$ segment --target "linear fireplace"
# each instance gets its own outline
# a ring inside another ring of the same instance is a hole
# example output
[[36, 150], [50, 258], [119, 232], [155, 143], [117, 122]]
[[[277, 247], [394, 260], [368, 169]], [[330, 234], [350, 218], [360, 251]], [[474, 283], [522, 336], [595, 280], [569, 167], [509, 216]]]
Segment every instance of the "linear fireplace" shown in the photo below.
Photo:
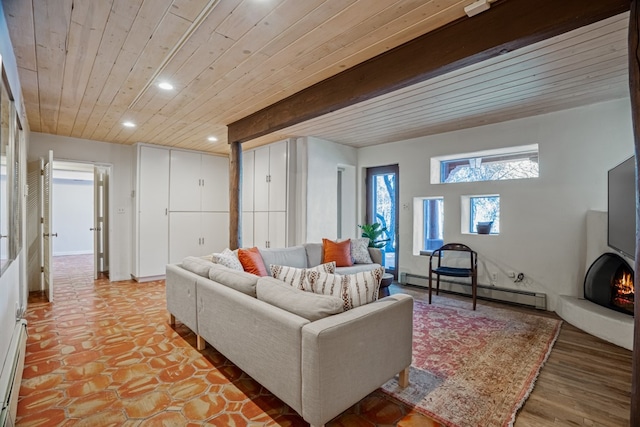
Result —
[[634, 316], [634, 272], [625, 260], [617, 254], [611, 253], [605, 253], [598, 258], [591, 266], [586, 275], [584, 285], [584, 295], [586, 299], [607, 308]]

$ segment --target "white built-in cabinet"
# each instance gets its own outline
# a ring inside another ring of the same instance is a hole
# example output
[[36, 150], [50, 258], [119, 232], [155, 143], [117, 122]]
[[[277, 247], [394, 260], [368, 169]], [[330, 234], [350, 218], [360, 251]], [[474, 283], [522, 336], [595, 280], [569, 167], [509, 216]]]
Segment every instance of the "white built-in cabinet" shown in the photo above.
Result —
[[[229, 187], [228, 158], [195, 152], [139, 144], [137, 148], [136, 179], [136, 196], [138, 208], [136, 212], [136, 233], [134, 277], [138, 280], [149, 280], [165, 274], [166, 263], [178, 263], [188, 256], [200, 256], [222, 251], [229, 244]], [[152, 218], [152, 211], [157, 217]]]
[[243, 152], [242, 221], [242, 243], [244, 247], [256, 246], [261, 247], [287, 247], [290, 239], [289, 224], [288, 220], [291, 216], [290, 197], [291, 184], [290, 177], [292, 170], [290, 142], [286, 140]]
[[169, 219], [168, 213], [169, 201], [169, 170], [170, 154], [169, 150], [138, 145], [136, 153], [136, 188], [134, 192], [135, 198], [135, 233], [134, 268], [133, 277], [138, 278], [147, 278], [151, 280], [155, 277], [164, 275], [165, 267], [168, 259], [169, 239], [168, 233]]
[[229, 206], [228, 167], [228, 158], [214, 156], [192, 152], [171, 150], [170, 171], [171, 175], [170, 188], [170, 211], [186, 212], [201, 211], [211, 212], [216, 211], [228, 211]]
[[169, 263], [178, 263], [187, 256], [200, 256], [221, 251], [229, 245], [229, 185], [228, 158], [214, 156], [193, 152], [171, 150], [170, 179], [170, 204]]

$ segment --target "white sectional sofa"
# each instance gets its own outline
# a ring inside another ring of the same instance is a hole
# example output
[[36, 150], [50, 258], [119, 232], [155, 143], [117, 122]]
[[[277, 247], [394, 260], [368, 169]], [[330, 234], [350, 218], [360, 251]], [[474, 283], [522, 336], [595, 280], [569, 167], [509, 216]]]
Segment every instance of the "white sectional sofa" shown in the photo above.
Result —
[[[278, 295], [270, 295], [271, 290], [282, 292], [282, 282], [270, 277], [259, 277], [202, 260], [191, 259], [179, 264], [168, 265], [166, 271], [167, 306], [173, 324], [177, 318], [196, 333], [199, 351], [204, 349], [205, 341], [291, 407], [313, 426], [320, 427], [398, 374], [401, 385], [408, 385], [408, 369], [411, 363], [413, 299], [409, 295], [397, 294], [337, 314], [317, 313], [315, 307], [323, 305], [322, 296], [306, 292], [295, 295], [293, 307], [288, 307]], [[293, 248], [260, 250], [266, 265], [293, 263], [295, 267], [306, 268], [321, 263], [321, 244], [307, 244]], [[375, 268], [376, 264], [356, 265], [339, 273]], [[379, 260], [380, 251], [374, 252], [374, 260]], [[275, 301], [285, 309], [265, 301]]]

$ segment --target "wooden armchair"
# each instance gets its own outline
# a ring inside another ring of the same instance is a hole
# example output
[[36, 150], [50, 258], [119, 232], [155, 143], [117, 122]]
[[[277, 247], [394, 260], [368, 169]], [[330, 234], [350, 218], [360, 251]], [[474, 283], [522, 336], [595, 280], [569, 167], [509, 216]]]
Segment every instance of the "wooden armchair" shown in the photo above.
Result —
[[[461, 277], [471, 277], [473, 309], [474, 311], [476, 308], [477, 284], [477, 253], [467, 246], [459, 243], [449, 243], [433, 251], [429, 260], [429, 304], [431, 304], [432, 296], [432, 276], [436, 274], [436, 296], [439, 292], [440, 276]], [[469, 267], [448, 266], [442, 265], [445, 252], [449, 251], [466, 252], [469, 254]], [[435, 256], [437, 259], [437, 266], [433, 269], [433, 260]]]

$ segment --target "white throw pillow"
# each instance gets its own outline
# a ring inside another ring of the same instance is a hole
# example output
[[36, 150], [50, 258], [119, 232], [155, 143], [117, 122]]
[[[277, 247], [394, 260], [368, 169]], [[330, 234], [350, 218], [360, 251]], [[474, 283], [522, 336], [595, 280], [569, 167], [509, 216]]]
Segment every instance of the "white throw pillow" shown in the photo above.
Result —
[[212, 254], [212, 262], [225, 266], [234, 270], [244, 271], [243, 267], [238, 258], [236, 253], [228, 248], [226, 248], [220, 253], [216, 253]]
[[297, 289], [304, 289], [304, 284], [308, 279], [309, 272], [316, 272], [335, 273], [336, 263], [332, 261], [328, 263], [322, 264], [315, 267], [307, 268], [300, 268], [278, 265], [271, 265], [270, 269], [272, 277], [280, 280]]
[[359, 238], [351, 239], [351, 255], [353, 263], [364, 264], [371, 264], [372, 260], [370, 256], [368, 248], [369, 242], [369, 238]]
[[303, 290], [326, 295], [330, 295], [342, 298], [345, 311], [368, 303], [377, 300], [381, 280], [384, 273], [384, 267], [380, 267], [373, 270], [365, 271], [347, 275], [340, 275], [321, 272], [310, 273], [304, 286]]

